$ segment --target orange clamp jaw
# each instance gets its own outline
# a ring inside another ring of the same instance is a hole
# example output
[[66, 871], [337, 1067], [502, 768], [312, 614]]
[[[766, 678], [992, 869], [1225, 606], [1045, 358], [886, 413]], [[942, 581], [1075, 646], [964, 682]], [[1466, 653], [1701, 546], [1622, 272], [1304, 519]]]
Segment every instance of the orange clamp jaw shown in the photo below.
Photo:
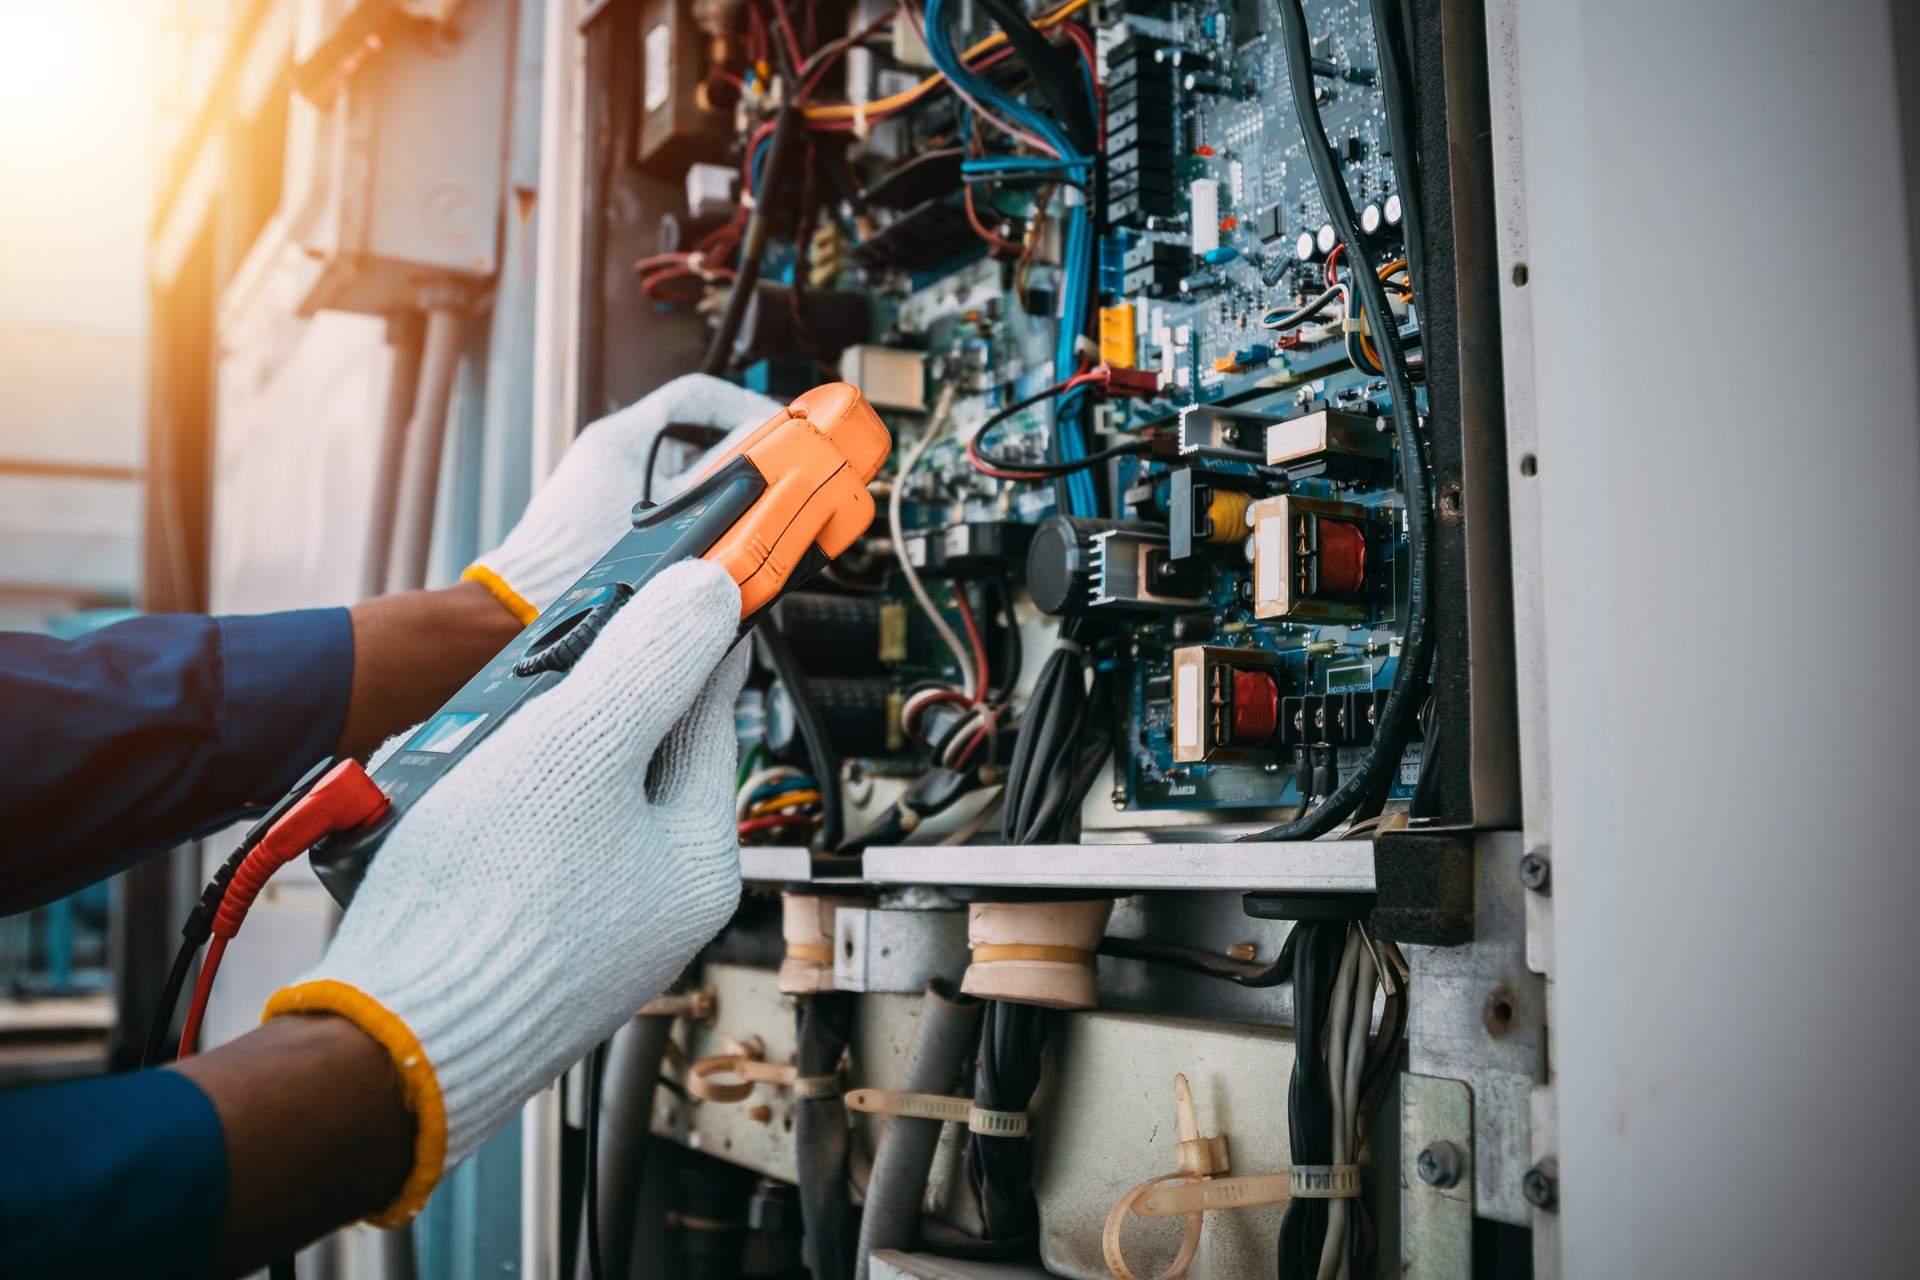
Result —
[[745, 515], [733, 524], [702, 557], [725, 567], [741, 589], [743, 618], [772, 603], [812, 547], [831, 559], [841, 554], [871, 527], [876, 507], [867, 487], [890, 455], [891, 439], [885, 425], [857, 389], [846, 383], [829, 383], [809, 391], [747, 437], [728, 457], [744, 455], [768, 485]]

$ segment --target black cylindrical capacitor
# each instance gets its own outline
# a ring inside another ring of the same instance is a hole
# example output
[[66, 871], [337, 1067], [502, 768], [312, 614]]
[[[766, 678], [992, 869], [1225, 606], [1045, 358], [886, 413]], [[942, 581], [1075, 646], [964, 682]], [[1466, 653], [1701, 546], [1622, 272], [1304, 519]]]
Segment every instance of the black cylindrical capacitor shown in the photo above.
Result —
[[[827, 678], [806, 680], [807, 694], [836, 753], [844, 758], [885, 754], [888, 748], [888, 702], [895, 683], [886, 679]], [[806, 751], [788, 690], [777, 679], [768, 691], [765, 739], [770, 752], [780, 759], [798, 761], [805, 759]]]
[[801, 669], [810, 676], [870, 675], [879, 661], [881, 602], [873, 598], [798, 591], [779, 600], [770, 609], [772, 623], [784, 634]]

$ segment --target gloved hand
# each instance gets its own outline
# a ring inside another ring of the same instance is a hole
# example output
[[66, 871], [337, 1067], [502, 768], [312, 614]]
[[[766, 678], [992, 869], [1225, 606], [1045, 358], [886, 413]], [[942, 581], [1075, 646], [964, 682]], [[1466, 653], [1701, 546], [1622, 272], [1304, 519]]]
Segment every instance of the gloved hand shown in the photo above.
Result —
[[698, 560], [668, 568], [620, 611], [562, 683], [533, 699], [436, 783], [387, 838], [319, 965], [270, 999], [264, 1016], [321, 1012], [346, 1016], [390, 1052], [416, 1126], [415, 1164], [398, 1199], [374, 1222], [393, 1226], [417, 1214], [444, 1170], [467, 1156], [523, 1104], [662, 991], [731, 917], [740, 887], [733, 800], [737, 753], [733, 709], [747, 669], [747, 644], [726, 655], [739, 621], [740, 592], [725, 570]]
[[[695, 373], [675, 379], [625, 409], [590, 424], [570, 446], [500, 547], [481, 556], [461, 576], [483, 583], [526, 625], [570, 586], [629, 528], [632, 508], [643, 495], [649, 450], [661, 429], [673, 423], [732, 429], [756, 427], [781, 409], [780, 403], [713, 377]], [[668, 490], [655, 475], [654, 500]]]

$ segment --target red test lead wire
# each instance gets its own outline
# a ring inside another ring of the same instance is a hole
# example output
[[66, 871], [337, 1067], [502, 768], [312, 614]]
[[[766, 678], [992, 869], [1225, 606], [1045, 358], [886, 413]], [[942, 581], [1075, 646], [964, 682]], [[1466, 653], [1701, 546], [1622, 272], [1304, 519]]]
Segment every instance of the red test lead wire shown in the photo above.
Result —
[[391, 802], [356, 761], [346, 760], [335, 766], [275, 823], [242, 862], [228, 886], [212, 925], [212, 935], [183, 1026], [178, 1056], [184, 1058], [194, 1053], [208, 998], [228, 941], [236, 936], [254, 900], [274, 873], [324, 837], [352, 830], [374, 821], [384, 813]]

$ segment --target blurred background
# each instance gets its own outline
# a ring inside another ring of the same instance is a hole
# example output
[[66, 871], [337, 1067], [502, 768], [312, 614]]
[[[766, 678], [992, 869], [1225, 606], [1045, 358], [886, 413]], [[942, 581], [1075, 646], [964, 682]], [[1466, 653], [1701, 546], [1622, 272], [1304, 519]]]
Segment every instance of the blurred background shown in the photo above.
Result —
[[[225, 5], [169, 6], [146, 0], [73, 0], [62, 5], [0, 0], [0, 171], [12, 175], [0, 197], [0, 628], [72, 635], [126, 615], [140, 598], [148, 297], [145, 265], [155, 157], [178, 124], [156, 109], [158, 76], [191, 74], [185, 62], [196, 20], [214, 20]], [[97, 1063], [113, 1011], [107, 999], [109, 923], [116, 887], [103, 884], [39, 911], [0, 919], [0, 992], [11, 1043], [0, 1062], [11, 1075], [65, 1074]]]

